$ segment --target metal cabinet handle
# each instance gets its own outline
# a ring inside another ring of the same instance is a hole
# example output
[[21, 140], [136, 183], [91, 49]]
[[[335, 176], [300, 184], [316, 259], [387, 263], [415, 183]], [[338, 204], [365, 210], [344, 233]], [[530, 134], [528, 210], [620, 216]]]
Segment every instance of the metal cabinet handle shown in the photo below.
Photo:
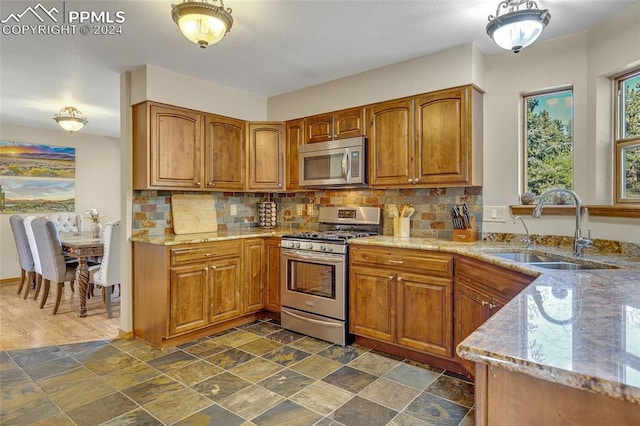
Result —
[[489, 303], [489, 309], [492, 310], [497, 306], [492, 303]]
[[414, 184], [419, 182], [419, 178], [415, 178], [413, 181]]
[[398, 276], [397, 279], [398, 283], [399, 282], [403, 280], [403, 277], [402, 276]]
[[394, 276], [393, 275], [389, 275], [388, 278], [389, 280], [393, 280], [394, 278]]
[[201, 183], [200, 181], [196, 181], [195, 184], [196, 187], [200, 187]]
[[205, 253], [205, 257], [208, 257], [216, 255], [213, 253]]
[[481, 301], [481, 305], [484, 306], [485, 306], [489, 303], [485, 301]]
[[409, 178], [408, 181], [408, 183], [413, 183], [413, 179]]
[[402, 264], [405, 262], [402, 260], [398, 260], [390, 259], [389, 258], [388, 263], [395, 264]]

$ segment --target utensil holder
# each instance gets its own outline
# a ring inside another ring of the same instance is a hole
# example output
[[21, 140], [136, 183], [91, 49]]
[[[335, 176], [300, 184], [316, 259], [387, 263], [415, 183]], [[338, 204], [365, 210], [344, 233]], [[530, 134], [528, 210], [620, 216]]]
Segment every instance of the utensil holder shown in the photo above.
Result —
[[466, 229], [453, 229], [453, 235], [452, 240], [456, 242], [473, 242], [478, 241], [478, 228], [474, 217], [472, 216], [470, 219], [470, 227]]
[[410, 237], [410, 218], [406, 217], [394, 217], [394, 237], [406, 238]]

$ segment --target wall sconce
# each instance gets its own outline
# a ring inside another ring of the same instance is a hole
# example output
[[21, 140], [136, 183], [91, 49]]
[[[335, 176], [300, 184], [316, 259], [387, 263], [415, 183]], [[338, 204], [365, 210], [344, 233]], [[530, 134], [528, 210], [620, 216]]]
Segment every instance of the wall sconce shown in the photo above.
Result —
[[[192, 0], [184, 0], [182, 4], [172, 5], [172, 18], [186, 38], [194, 43], [198, 44], [201, 48], [205, 48], [218, 42], [229, 32], [233, 24], [233, 19], [231, 15], [231, 8], [224, 9], [223, 0], [220, 0], [220, 6], [208, 3], [207, 0], [196, 1]], [[218, 0], [213, 0], [214, 3]]]
[[[533, 43], [540, 35], [551, 19], [548, 9], [539, 10], [536, 1], [518, 0], [506, 0], [500, 2], [496, 11], [496, 16], [490, 15], [488, 17], [489, 22], [486, 28], [487, 34], [502, 48], [518, 53], [522, 49]], [[500, 16], [500, 9], [508, 9], [508, 12]], [[520, 11], [522, 4], [526, 7]]]
[[81, 112], [74, 107], [69, 106], [61, 109], [59, 113], [55, 115], [54, 119], [63, 129], [72, 133], [81, 130], [88, 121], [82, 114]]

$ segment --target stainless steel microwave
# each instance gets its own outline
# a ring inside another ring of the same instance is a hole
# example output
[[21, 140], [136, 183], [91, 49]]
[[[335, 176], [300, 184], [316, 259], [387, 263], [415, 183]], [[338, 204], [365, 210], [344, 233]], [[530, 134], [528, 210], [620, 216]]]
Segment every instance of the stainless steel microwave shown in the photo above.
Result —
[[331, 188], [336, 187], [367, 187], [367, 140], [364, 136], [346, 139], [324, 142], [306, 144], [299, 147], [299, 162], [300, 186]]

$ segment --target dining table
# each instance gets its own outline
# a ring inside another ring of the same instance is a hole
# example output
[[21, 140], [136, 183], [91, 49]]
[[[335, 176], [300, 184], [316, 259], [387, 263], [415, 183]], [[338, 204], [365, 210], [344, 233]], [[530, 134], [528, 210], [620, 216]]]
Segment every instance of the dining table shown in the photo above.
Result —
[[60, 232], [59, 236], [64, 254], [69, 257], [76, 258], [78, 262], [78, 266], [76, 270], [76, 279], [79, 289], [79, 305], [77, 315], [79, 317], [87, 317], [87, 311], [86, 305], [89, 276], [89, 270], [88, 262], [90, 258], [94, 258], [102, 256], [104, 252], [104, 245], [101, 237], [96, 237], [90, 232]]

